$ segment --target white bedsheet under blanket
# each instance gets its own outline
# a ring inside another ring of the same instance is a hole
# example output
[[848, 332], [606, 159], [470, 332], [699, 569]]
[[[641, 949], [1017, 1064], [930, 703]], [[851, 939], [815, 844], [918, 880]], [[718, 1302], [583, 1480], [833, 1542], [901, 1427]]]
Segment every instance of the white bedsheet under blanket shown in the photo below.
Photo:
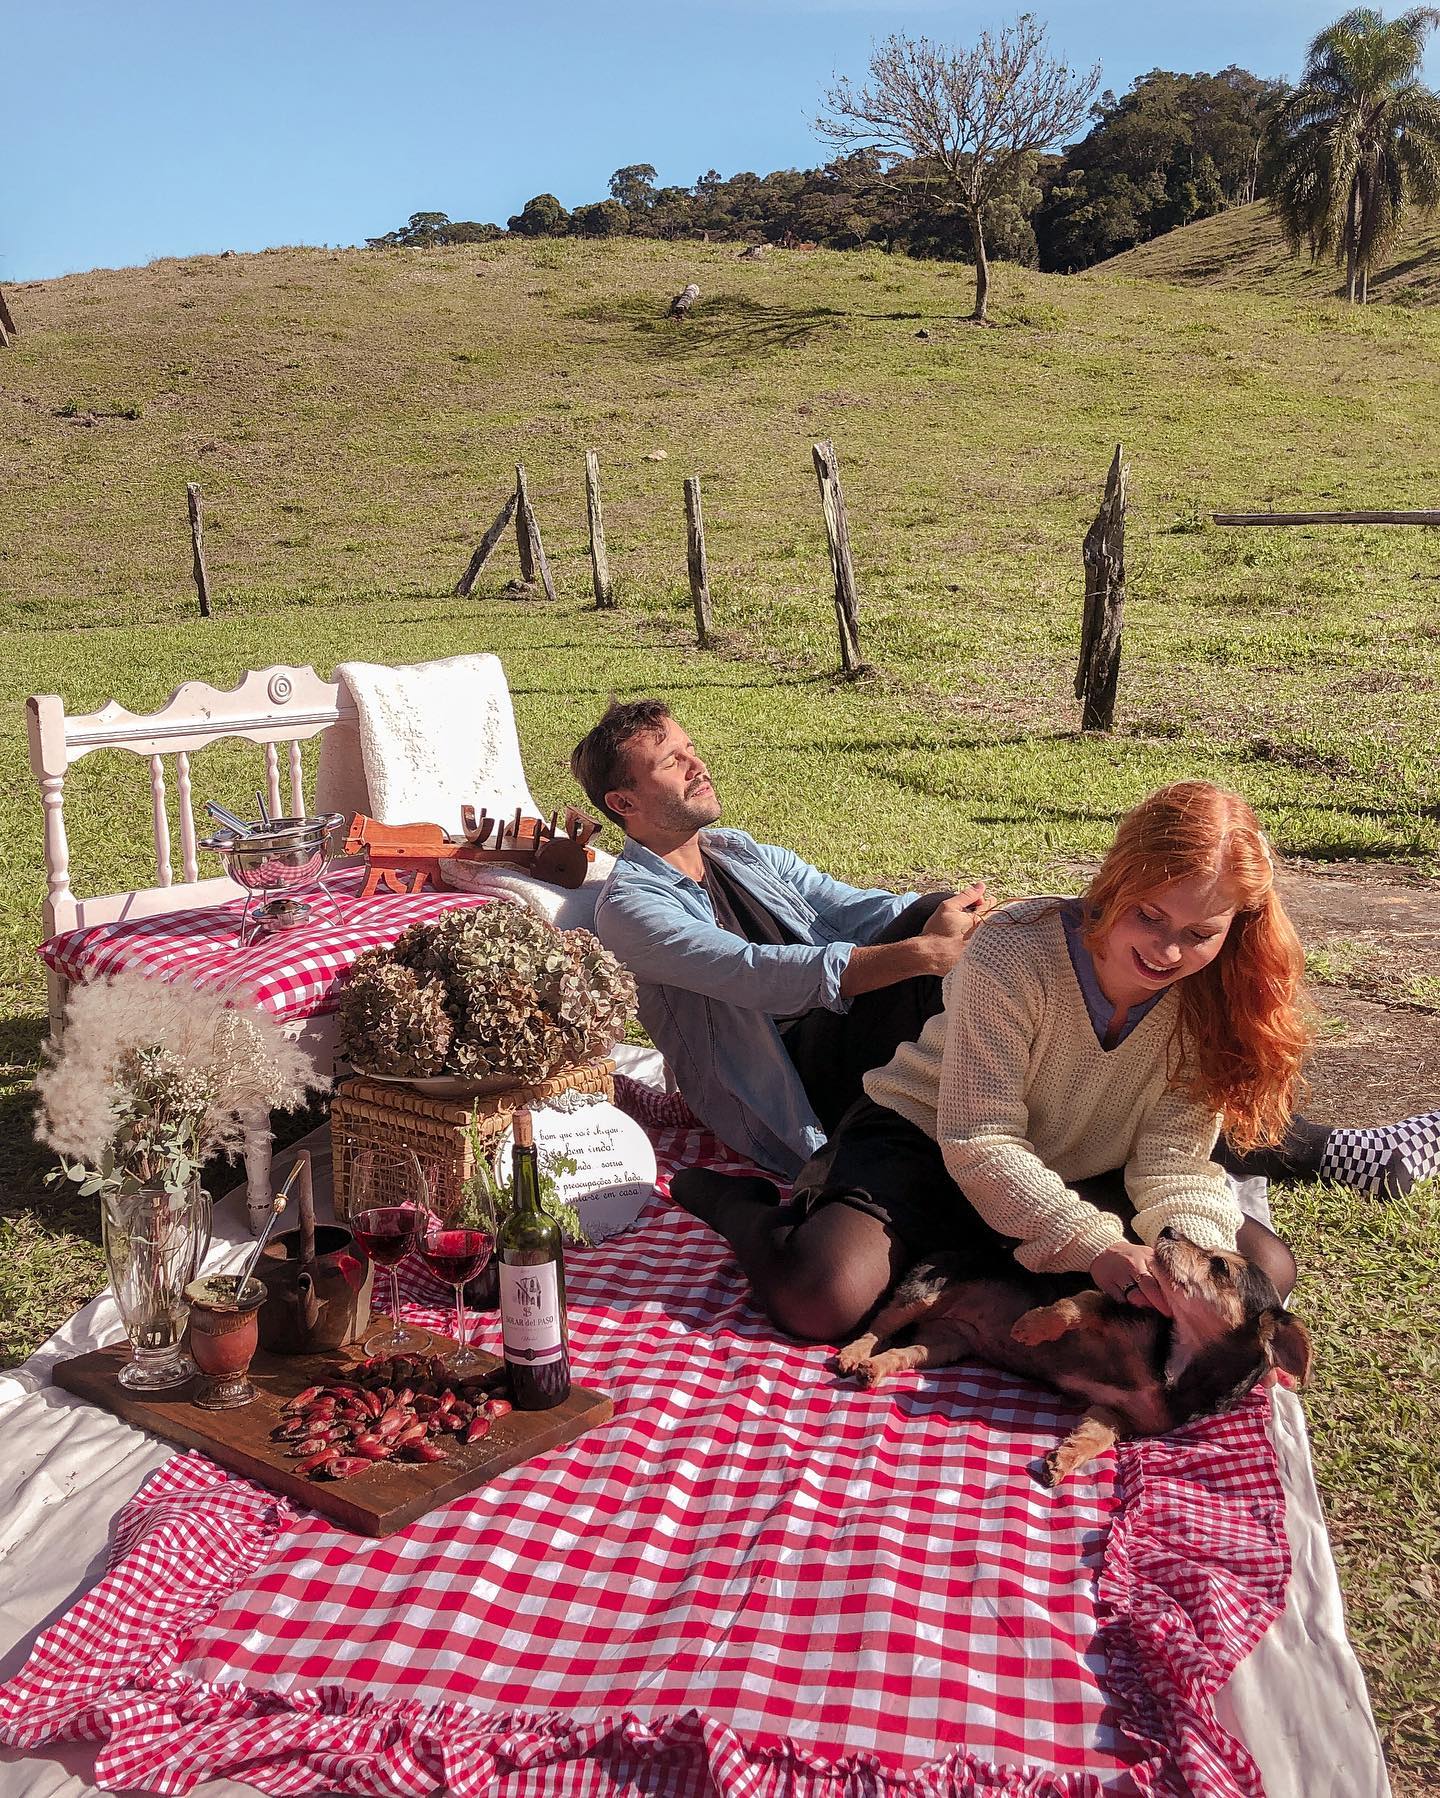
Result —
[[[56, 1361], [120, 1339], [118, 1315], [108, 1291], [83, 1308], [21, 1368], [0, 1375], [0, 1425], [6, 1450], [0, 1461], [0, 1678], [19, 1670], [39, 1630], [97, 1582], [105, 1570], [110, 1525], [122, 1506], [175, 1451], [53, 1386], [49, 1374]], [[1271, 1430], [1285, 1492], [1293, 1570], [1284, 1613], [1234, 1675], [1218, 1701], [1220, 1720], [1242, 1738], [1261, 1769], [1268, 1798], [1388, 1798], [1389, 1786], [1360, 1668], [1346, 1638], [1339, 1588], [1316, 1489], [1303, 1414], [1295, 1395], [1280, 1390], [1274, 1396]], [[82, 1744], [28, 1756], [0, 1752], [0, 1793], [7, 1798], [93, 1798], [93, 1748]], [[218, 1208], [210, 1266], [233, 1264], [248, 1238], [240, 1195]], [[322, 1215], [329, 1196], [328, 1132], [320, 1131], [306, 1142], [314, 1157]], [[636, 1077], [654, 1073], [641, 1052], [621, 1050], [621, 1058]], [[196, 1789], [204, 1794], [247, 1794], [252, 1787], [217, 1780]], [[276, 1156], [276, 1172], [283, 1176], [290, 1155]]]

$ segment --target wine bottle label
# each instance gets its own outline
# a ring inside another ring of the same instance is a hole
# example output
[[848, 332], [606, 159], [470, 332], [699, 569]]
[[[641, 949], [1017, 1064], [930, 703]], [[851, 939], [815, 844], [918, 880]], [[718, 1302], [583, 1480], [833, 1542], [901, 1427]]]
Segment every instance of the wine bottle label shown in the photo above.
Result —
[[498, 1272], [505, 1359], [530, 1365], [553, 1363], [561, 1358], [563, 1343], [556, 1263], [552, 1261], [530, 1266], [500, 1264]]

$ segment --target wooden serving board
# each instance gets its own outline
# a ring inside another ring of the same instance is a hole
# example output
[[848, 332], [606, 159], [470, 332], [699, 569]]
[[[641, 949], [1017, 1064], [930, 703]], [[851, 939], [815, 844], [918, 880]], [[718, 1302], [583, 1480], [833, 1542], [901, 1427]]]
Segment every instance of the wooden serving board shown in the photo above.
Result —
[[[339, 1381], [362, 1356], [357, 1349], [284, 1357], [257, 1352], [249, 1373], [258, 1395], [249, 1405], [228, 1411], [207, 1411], [189, 1401], [195, 1382], [171, 1392], [140, 1394], [120, 1385], [117, 1375], [130, 1356], [128, 1345], [118, 1345], [63, 1361], [54, 1370], [55, 1383], [143, 1430], [183, 1447], [198, 1449], [222, 1465], [323, 1514], [358, 1534], [382, 1537], [539, 1454], [568, 1442], [612, 1416], [612, 1400], [602, 1393], [576, 1385], [562, 1404], [543, 1412], [514, 1411], [495, 1421], [488, 1435], [468, 1446], [449, 1436], [442, 1438], [448, 1458], [444, 1463], [382, 1463], [345, 1481], [317, 1481], [299, 1474], [284, 1452], [288, 1445], [270, 1440], [284, 1402], [308, 1386]], [[455, 1345], [436, 1334], [427, 1352], [444, 1355]], [[497, 1357], [478, 1351], [480, 1374], [498, 1365]]]

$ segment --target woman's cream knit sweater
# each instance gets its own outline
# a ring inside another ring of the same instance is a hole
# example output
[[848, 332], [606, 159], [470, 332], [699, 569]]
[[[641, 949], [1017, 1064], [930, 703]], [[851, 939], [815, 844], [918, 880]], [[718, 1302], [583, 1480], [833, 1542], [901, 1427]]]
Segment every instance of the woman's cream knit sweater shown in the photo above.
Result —
[[1102, 1049], [1070, 959], [1057, 900], [1040, 898], [1002, 908], [982, 925], [945, 981], [943, 1011], [927, 1021], [918, 1043], [903, 1044], [889, 1063], [865, 1077], [865, 1091], [939, 1141], [948, 1171], [982, 1218], [1000, 1233], [1018, 1239], [1017, 1261], [1036, 1272], [1085, 1271], [1101, 1251], [1124, 1239], [1124, 1224], [1080, 1198], [1068, 1184], [1123, 1166], [1136, 1236], [1151, 1245], [1168, 1224], [1202, 1248], [1233, 1250], [1242, 1218], [1223, 1171], [1209, 1158], [1220, 1126], [1218, 1116], [1167, 1088], [1178, 996], [1170, 990], [1118, 1046]]

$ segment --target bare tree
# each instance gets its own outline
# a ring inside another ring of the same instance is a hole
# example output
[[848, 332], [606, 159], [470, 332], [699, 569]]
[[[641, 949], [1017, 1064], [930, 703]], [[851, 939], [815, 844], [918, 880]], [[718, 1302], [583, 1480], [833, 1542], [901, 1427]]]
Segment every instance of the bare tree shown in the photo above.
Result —
[[828, 114], [815, 121], [820, 136], [840, 149], [871, 145], [892, 155], [922, 159], [934, 167], [969, 222], [976, 265], [975, 323], [985, 323], [990, 278], [982, 223], [986, 204], [1000, 182], [1022, 158], [1056, 144], [1082, 123], [1100, 81], [1100, 64], [1079, 75], [1047, 51], [1045, 25], [1026, 12], [996, 32], [983, 32], [973, 49], [951, 49], [922, 38], [892, 35], [870, 56], [869, 81], [858, 87], [843, 77], [821, 97]]

